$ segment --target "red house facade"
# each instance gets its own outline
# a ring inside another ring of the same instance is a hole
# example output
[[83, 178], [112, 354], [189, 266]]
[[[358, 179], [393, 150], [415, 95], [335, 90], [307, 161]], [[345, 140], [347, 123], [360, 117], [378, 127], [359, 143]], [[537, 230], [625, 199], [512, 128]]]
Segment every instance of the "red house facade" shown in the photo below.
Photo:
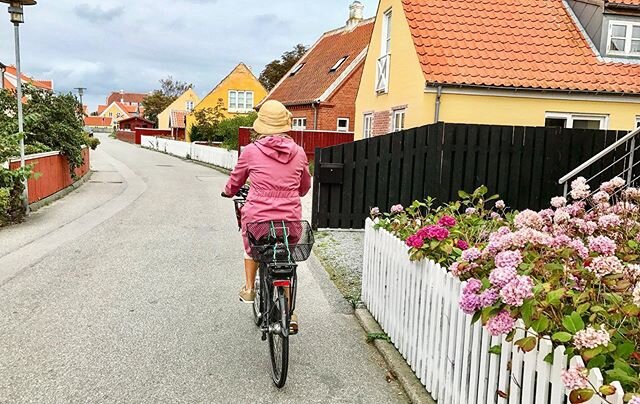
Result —
[[363, 19], [363, 5], [357, 1], [350, 6], [350, 17], [345, 26], [324, 34], [270, 92], [265, 101], [271, 99], [282, 102], [293, 114], [293, 130], [310, 130], [354, 132], [355, 102], [367, 52], [374, 25], [374, 19]]
[[151, 121], [144, 118], [137, 116], [129, 118], [119, 121], [118, 126], [119, 124], [119, 130], [124, 131], [124, 130], [129, 131], [135, 131], [136, 128], [154, 128], [154, 123]]

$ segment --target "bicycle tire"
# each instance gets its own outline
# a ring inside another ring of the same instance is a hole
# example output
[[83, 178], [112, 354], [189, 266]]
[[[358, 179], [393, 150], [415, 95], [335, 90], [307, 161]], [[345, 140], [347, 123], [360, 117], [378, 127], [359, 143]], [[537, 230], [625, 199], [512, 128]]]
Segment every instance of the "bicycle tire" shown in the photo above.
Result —
[[288, 305], [283, 288], [278, 287], [276, 293], [274, 293], [274, 303], [272, 312], [269, 315], [269, 324], [279, 323], [280, 327], [280, 333], [270, 332], [268, 334], [269, 349], [272, 367], [272, 377], [274, 384], [277, 388], [283, 388], [286, 382], [288, 370], [289, 343], [288, 320]]
[[260, 326], [262, 321], [262, 307], [264, 307], [262, 300], [263, 293], [261, 293], [262, 289], [261, 279], [259, 275], [257, 275], [254, 285], [254, 289], [256, 294], [252, 306], [253, 312], [254, 322], [256, 326]]

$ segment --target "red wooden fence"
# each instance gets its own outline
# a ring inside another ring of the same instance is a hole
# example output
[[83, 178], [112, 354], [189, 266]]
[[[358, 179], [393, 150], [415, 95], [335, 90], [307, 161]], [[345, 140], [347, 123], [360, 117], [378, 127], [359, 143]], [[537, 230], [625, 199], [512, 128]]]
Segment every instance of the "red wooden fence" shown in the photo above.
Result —
[[[30, 204], [41, 200], [56, 193], [73, 184], [73, 180], [71, 176], [68, 161], [58, 152], [49, 152], [26, 156], [26, 164], [34, 166], [34, 173], [40, 173], [37, 179], [33, 177], [28, 180], [29, 200]], [[78, 178], [83, 176], [89, 172], [90, 168], [90, 156], [89, 149], [85, 148], [82, 152], [84, 160], [84, 164], [76, 169], [75, 173]], [[10, 160], [10, 169], [16, 169], [20, 167], [20, 160]]]
[[[350, 132], [320, 131], [307, 130], [303, 131], [292, 131], [287, 134], [294, 139], [294, 141], [304, 149], [310, 162], [314, 159], [315, 148], [321, 148], [333, 146], [341, 144], [353, 142], [354, 138], [354, 134]], [[250, 139], [252, 128], [241, 127], [239, 130], [239, 153], [241, 148], [247, 145], [252, 141]]]
[[172, 138], [171, 130], [167, 129], [161, 129], [139, 128], [135, 128], [135, 144], [141, 145], [141, 136], [154, 136]]

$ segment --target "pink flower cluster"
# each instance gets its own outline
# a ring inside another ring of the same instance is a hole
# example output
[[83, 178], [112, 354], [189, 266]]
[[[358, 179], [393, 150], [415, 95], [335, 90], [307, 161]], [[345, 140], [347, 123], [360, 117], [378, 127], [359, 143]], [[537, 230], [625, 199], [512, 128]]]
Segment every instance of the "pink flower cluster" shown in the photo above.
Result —
[[576, 348], [581, 349], [592, 349], [598, 346], [607, 346], [610, 341], [610, 337], [609, 333], [605, 330], [604, 325], [601, 325], [600, 330], [597, 330], [590, 326], [583, 330], [578, 331], [573, 337], [573, 341]]
[[523, 262], [523, 258], [521, 252], [517, 250], [513, 251], [504, 251], [497, 254], [494, 259], [496, 267], [507, 267], [516, 268]]
[[533, 280], [528, 276], [524, 275], [520, 275], [515, 277], [500, 290], [500, 296], [504, 303], [512, 306], [519, 307], [524, 303], [524, 300], [534, 296], [533, 291]]
[[624, 268], [622, 263], [617, 257], [613, 256], [600, 256], [595, 258], [588, 264], [588, 269], [596, 275], [596, 277], [601, 278], [605, 276], [610, 274], [614, 274], [623, 273]]
[[392, 214], [398, 214], [404, 212], [404, 207], [400, 204], [398, 204], [391, 207], [390, 212]]
[[508, 284], [512, 280], [517, 276], [517, 272], [515, 267], [496, 267], [489, 275], [489, 279], [492, 285], [496, 287], [501, 288]]
[[618, 189], [624, 186], [626, 182], [622, 178], [618, 177], [616, 177], [611, 180], [603, 183], [602, 183], [600, 187], [600, 190], [609, 194], [613, 193]]
[[589, 238], [589, 248], [593, 251], [606, 256], [610, 256], [614, 255], [617, 247], [616, 242], [606, 236], [599, 236], [597, 237], [593, 237]]
[[462, 252], [461, 257], [462, 260], [467, 262], [471, 262], [475, 261], [481, 257], [482, 255], [481, 251], [477, 248], [476, 247], [472, 247]]
[[610, 229], [621, 225], [622, 221], [620, 217], [616, 214], [611, 213], [613, 214], [609, 214], [601, 216], [598, 220], [598, 224], [602, 227], [606, 229]]
[[544, 226], [544, 221], [540, 215], [536, 212], [531, 210], [524, 210], [517, 215], [514, 222], [516, 226], [521, 229], [524, 228], [529, 228], [539, 230]]
[[562, 197], [555, 197], [551, 199], [551, 206], [555, 208], [559, 208], [564, 207], [567, 203], [567, 202], [566, 198]]
[[628, 404], [640, 404], [640, 396], [633, 396], [628, 402]]
[[516, 321], [507, 311], [502, 311], [497, 315], [489, 319], [486, 324], [486, 328], [492, 336], [497, 336], [509, 333], [514, 329]]
[[418, 249], [423, 247], [424, 245], [424, 238], [417, 234], [414, 234], [406, 239], [405, 244], [409, 247]]
[[479, 280], [471, 278], [467, 283], [463, 289], [463, 292], [459, 302], [460, 309], [467, 314], [471, 314], [483, 308], [491, 306], [497, 302], [499, 298], [499, 294], [497, 289], [491, 288], [480, 293], [482, 287], [482, 283]]
[[589, 387], [588, 376], [588, 370], [583, 367], [572, 367], [569, 369], [561, 372], [561, 378], [565, 386], [568, 390], [583, 389]]
[[571, 191], [570, 196], [575, 200], [581, 200], [587, 198], [590, 194], [590, 187], [587, 183], [586, 179], [584, 177], [580, 177], [572, 182], [571, 187]]
[[496, 209], [504, 210], [506, 207], [506, 205], [504, 201], [502, 200], [498, 200], [495, 204]]
[[634, 288], [632, 293], [633, 299], [634, 304], [639, 307], [640, 307], [640, 283], [638, 283]]
[[469, 245], [466, 241], [462, 240], [458, 240], [456, 243], [456, 247], [464, 251], [465, 250], [469, 249], [470, 246]]
[[448, 229], [440, 225], [430, 225], [419, 230], [416, 234], [425, 239], [435, 239], [441, 241], [447, 238], [450, 233]]
[[450, 228], [456, 225], [457, 223], [456, 219], [450, 216], [446, 215], [439, 220], [438, 225], [439, 225], [446, 228]]

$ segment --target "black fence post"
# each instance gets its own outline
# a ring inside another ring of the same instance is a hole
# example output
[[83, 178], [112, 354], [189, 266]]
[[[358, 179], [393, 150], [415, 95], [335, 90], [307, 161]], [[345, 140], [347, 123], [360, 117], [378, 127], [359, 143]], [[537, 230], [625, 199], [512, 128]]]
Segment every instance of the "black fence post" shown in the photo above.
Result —
[[313, 176], [312, 199], [312, 229], [316, 232], [318, 228], [319, 202], [320, 198], [321, 186], [319, 179], [319, 175], [320, 167], [322, 159], [322, 149], [316, 146], [314, 154], [314, 171]]

